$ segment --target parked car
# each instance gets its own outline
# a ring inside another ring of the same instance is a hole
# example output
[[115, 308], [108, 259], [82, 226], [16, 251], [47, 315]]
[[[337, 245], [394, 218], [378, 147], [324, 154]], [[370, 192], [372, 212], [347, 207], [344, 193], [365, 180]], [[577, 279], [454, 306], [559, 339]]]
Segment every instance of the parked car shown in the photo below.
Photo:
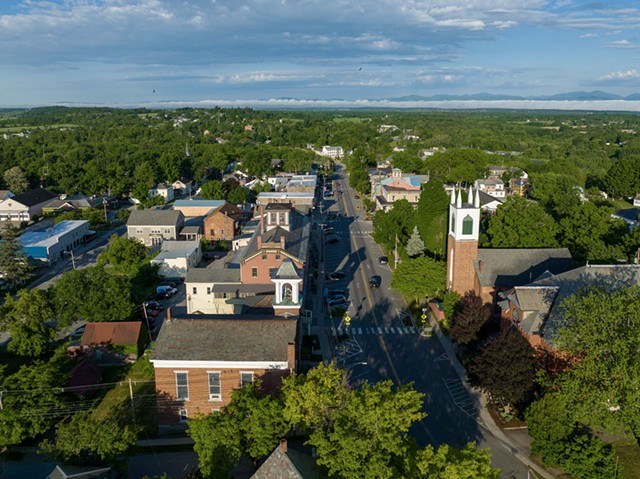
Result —
[[173, 288], [177, 288], [180, 284], [179, 282], [175, 281], [168, 280], [164, 279], [160, 284], [160, 286], [169, 286]]
[[167, 277], [163, 279], [164, 284], [165, 283], [173, 283], [180, 284], [184, 283], [184, 278], [180, 277]]
[[329, 298], [328, 303], [330, 307], [338, 307], [345, 306], [345, 308], [348, 304], [346, 298], [337, 298], [335, 299], [330, 299]]
[[171, 297], [171, 294], [166, 292], [159, 292], [152, 296], [151, 300], [156, 301], [160, 301], [168, 299]]
[[325, 241], [325, 244], [335, 244], [339, 243], [339, 239], [337, 236], [333, 236], [329, 238]]
[[85, 331], [86, 327], [86, 325], [82, 325], [72, 332], [69, 336], [72, 340], [76, 340], [80, 339], [83, 335]]
[[342, 301], [346, 302], [348, 300], [347, 299], [346, 295], [342, 293], [337, 293], [339, 294], [329, 295], [328, 296], [328, 300], [330, 303], [331, 305], [331, 302], [335, 302]]
[[346, 275], [342, 272], [340, 271], [336, 271], [328, 275], [328, 279], [333, 280], [339, 280], [344, 279]]
[[386, 256], [381, 256], [379, 259], [379, 264], [384, 265], [388, 264], [388, 257]]
[[165, 306], [162, 304], [156, 301], [151, 301], [146, 303], [146, 307], [149, 309], [160, 311], [164, 310]]
[[177, 293], [177, 289], [171, 286], [167, 285], [161, 285], [156, 288], [156, 293], [167, 293], [171, 296]]
[[327, 297], [330, 298], [340, 297], [341, 296], [346, 298], [348, 293], [347, 292], [346, 290], [329, 290], [327, 294]]
[[360, 196], [356, 194], [355, 196], [354, 194], [354, 198], [356, 199], [360, 199]]
[[379, 288], [381, 285], [381, 276], [377, 275], [376, 275], [369, 277], [369, 284], [370, 288]]

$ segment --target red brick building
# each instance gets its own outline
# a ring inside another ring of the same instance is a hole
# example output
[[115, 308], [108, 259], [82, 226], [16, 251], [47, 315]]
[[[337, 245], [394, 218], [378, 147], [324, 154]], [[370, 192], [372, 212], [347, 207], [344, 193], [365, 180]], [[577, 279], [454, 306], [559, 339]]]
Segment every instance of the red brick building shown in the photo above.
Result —
[[204, 238], [210, 241], [219, 241], [224, 240], [230, 243], [236, 235], [240, 233], [242, 223], [245, 217], [243, 211], [236, 206], [225, 202], [221, 207], [217, 208], [205, 216], [204, 221]]
[[293, 319], [265, 319], [258, 316], [248, 320], [248, 316], [211, 317], [193, 316], [177, 319], [167, 319], [163, 325], [155, 345], [151, 360], [155, 370], [159, 424], [173, 425], [185, 422], [199, 413], [207, 414], [218, 410], [230, 402], [232, 392], [246, 384], [261, 379], [263, 388], [270, 390], [280, 387], [282, 378], [294, 372], [296, 367], [297, 321]]

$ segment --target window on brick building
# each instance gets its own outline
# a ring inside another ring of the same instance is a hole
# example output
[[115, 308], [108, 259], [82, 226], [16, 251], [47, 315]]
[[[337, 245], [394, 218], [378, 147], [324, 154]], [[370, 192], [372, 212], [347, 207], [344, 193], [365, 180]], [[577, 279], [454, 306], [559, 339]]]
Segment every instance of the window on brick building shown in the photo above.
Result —
[[179, 411], [179, 419], [180, 423], [184, 423], [188, 421], [188, 412], [187, 408], [180, 408]]
[[209, 400], [221, 400], [221, 373], [218, 371], [212, 371], [208, 373], [209, 395]]
[[254, 373], [251, 371], [240, 372], [241, 377], [240, 379], [240, 383], [241, 387], [244, 387], [245, 385], [253, 383]]
[[177, 399], [182, 400], [189, 400], [188, 372], [175, 372], [176, 380], [176, 395]]
[[253, 267], [251, 270], [251, 276], [254, 278], [258, 276], [258, 272], [257, 268]]

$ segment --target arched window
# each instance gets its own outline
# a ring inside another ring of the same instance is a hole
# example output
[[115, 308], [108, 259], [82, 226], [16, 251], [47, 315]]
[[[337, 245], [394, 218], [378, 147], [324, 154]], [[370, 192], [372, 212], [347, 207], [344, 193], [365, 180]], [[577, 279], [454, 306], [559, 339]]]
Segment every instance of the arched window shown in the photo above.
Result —
[[473, 220], [470, 215], [468, 215], [463, 219], [462, 226], [462, 234], [464, 235], [468, 235], [472, 234], [473, 230]]

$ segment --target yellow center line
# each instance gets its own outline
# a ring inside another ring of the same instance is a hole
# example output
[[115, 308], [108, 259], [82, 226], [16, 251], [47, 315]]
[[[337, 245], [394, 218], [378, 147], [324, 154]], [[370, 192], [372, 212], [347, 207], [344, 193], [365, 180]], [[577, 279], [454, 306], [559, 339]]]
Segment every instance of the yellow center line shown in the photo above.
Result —
[[[370, 309], [373, 316], [376, 327], [380, 327], [378, 319], [375, 313], [373, 302], [368, 287], [366, 287], [367, 283], [363, 267], [359, 267], [367, 299], [369, 303]], [[391, 358], [387, 347], [382, 335], [378, 335], [378, 339], [387, 359], [397, 384], [402, 384], [398, 374]], [[347, 192], [345, 191], [342, 196], [343, 207], [346, 214], [353, 217], [349, 211], [345, 198]], [[355, 252], [358, 252], [358, 246], [354, 237], [349, 234]]]

